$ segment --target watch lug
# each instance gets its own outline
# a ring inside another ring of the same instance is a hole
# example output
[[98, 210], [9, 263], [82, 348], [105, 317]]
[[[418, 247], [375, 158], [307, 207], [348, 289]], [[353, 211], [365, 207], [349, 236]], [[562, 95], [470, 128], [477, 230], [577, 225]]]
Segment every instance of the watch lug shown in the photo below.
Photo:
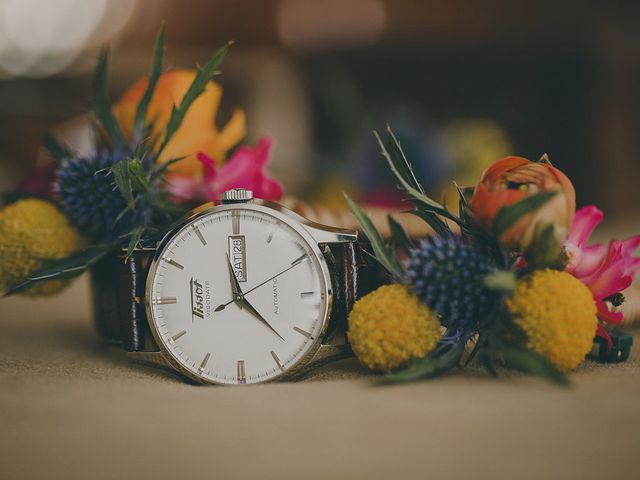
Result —
[[350, 357], [352, 354], [352, 350], [348, 344], [341, 345], [321, 345], [318, 350], [309, 362], [309, 365], [314, 367], [326, 363], [340, 359]]
[[307, 221], [303, 223], [304, 228], [308, 231], [317, 243], [332, 243], [357, 242], [357, 232], [349, 230], [326, 226]]
[[300, 223], [314, 239], [318, 243], [334, 243], [355, 242], [359, 239], [356, 231], [329, 226], [314, 222], [291, 210], [277, 203], [254, 198], [253, 203], [272, 208], [284, 214]]
[[310, 365], [314, 366], [320, 363], [332, 361], [348, 357], [352, 355], [352, 351], [347, 339], [346, 331], [342, 328], [338, 328], [338, 329], [328, 334], [322, 341], [321, 345], [315, 354], [311, 359], [309, 363]]

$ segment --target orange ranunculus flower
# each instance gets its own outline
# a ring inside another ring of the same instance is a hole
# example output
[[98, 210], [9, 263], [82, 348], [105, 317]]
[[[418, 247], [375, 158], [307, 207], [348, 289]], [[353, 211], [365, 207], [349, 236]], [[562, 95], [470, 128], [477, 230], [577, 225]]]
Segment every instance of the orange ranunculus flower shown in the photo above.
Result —
[[504, 246], [524, 252], [532, 243], [539, 229], [551, 223], [554, 227], [555, 235], [560, 246], [566, 240], [571, 227], [575, 211], [575, 191], [571, 182], [565, 174], [548, 163], [536, 162], [520, 157], [508, 157], [496, 162], [485, 171], [476, 187], [469, 203], [469, 207], [475, 220], [487, 229], [491, 229], [496, 216], [502, 207], [511, 205], [537, 193], [552, 191], [559, 192], [542, 206], [518, 220], [502, 234], [500, 239]]
[[[222, 88], [212, 80], [202, 94], [195, 100], [186, 114], [180, 128], [174, 135], [156, 161], [162, 163], [175, 158], [187, 157], [170, 167], [170, 172], [188, 176], [200, 176], [202, 172], [201, 164], [196, 157], [199, 152], [203, 152], [221, 164], [229, 150], [237, 144], [246, 134], [246, 119], [242, 109], [236, 109], [228, 123], [219, 131], [214, 124], [222, 93]], [[152, 137], [159, 137], [163, 132], [169, 119], [174, 104], [179, 104], [195, 77], [196, 69], [178, 69], [169, 71], [161, 75], [156, 85], [153, 96], [148, 108], [146, 122], [153, 122]], [[148, 84], [148, 78], [142, 78], [125, 91], [113, 108], [117, 120], [126, 138], [131, 140], [137, 106]]]

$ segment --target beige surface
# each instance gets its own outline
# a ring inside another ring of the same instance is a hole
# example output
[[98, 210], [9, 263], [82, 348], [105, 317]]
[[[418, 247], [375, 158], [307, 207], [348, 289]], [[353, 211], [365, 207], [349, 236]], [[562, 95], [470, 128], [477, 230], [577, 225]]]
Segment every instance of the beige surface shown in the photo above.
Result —
[[507, 479], [570, 478], [634, 478], [640, 466], [640, 361], [637, 349], [631, 362], [617, 367], [588, 364], [573, 375], [573, 388], [560, 388], [541, 381], [519, 377], [496, 381], [476, 372], [400, 387], [372, 387], [366, 374], [352, 360], [331, 366], [305, 382], [237, 388], [191, 386], [147, 368], [129, 364], [118, 350], [99, 344], [89, 320], [85, 278], [64, 294], [48, 301], [13, 298], [0, 301], [0, 479], [253, 478], [369, 478], [503, 478]]

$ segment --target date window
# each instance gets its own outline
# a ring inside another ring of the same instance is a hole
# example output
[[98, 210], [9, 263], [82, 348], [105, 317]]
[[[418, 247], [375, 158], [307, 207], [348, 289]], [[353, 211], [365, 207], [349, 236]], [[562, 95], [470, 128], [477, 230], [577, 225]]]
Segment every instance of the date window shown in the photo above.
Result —
[[247, 282], [246, 259], [246, 249], [245, 236], [243, 235], [228, 236], [229, 248], [229, 256], [231, 263], [233, 272], [239, 282]]

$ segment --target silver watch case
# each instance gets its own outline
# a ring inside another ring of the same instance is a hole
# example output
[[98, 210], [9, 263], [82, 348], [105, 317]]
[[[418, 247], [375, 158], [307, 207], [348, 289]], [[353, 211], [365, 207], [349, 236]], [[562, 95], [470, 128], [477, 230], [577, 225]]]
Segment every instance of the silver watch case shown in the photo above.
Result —
[[318, 261], [327, 296], [327, 306], [324, 316], [321, 333], [306, 353], [293, 367], [267, 381], [279, 381], [292, 379], [310, 367], [324, 361], [341, 357], [348, 353], [349, 349], [345, 342], [328, 344], [324, 343], [330, 322], [333, 302], [333, 289], [330, 270], [319, 244], [357, 242], [357, 232], [323, 225], [313, 222], [277, 203], [258, 199], [254, 199], [246, 202], [218, 205], [208, 203], [194, 209], [184, 222], [166, 234], [158, 244], [148, 273], [144, 301], [149, 329], [159, 350], [151, 352], [129, 352], [128, 356], [133, 361], [168, 370], [194, 382], [202, 384], [220, 384], [214, 381], [197, 376], [182, 366], [164, 345], [153, 321], [150, 299], [151, 286], [160, 257], [165, 246], [181, 229], [199, 218], [208, 214], [227, 210], [244, 209], [265, 212], [285, 222], [298, 232], [309, 245]]

